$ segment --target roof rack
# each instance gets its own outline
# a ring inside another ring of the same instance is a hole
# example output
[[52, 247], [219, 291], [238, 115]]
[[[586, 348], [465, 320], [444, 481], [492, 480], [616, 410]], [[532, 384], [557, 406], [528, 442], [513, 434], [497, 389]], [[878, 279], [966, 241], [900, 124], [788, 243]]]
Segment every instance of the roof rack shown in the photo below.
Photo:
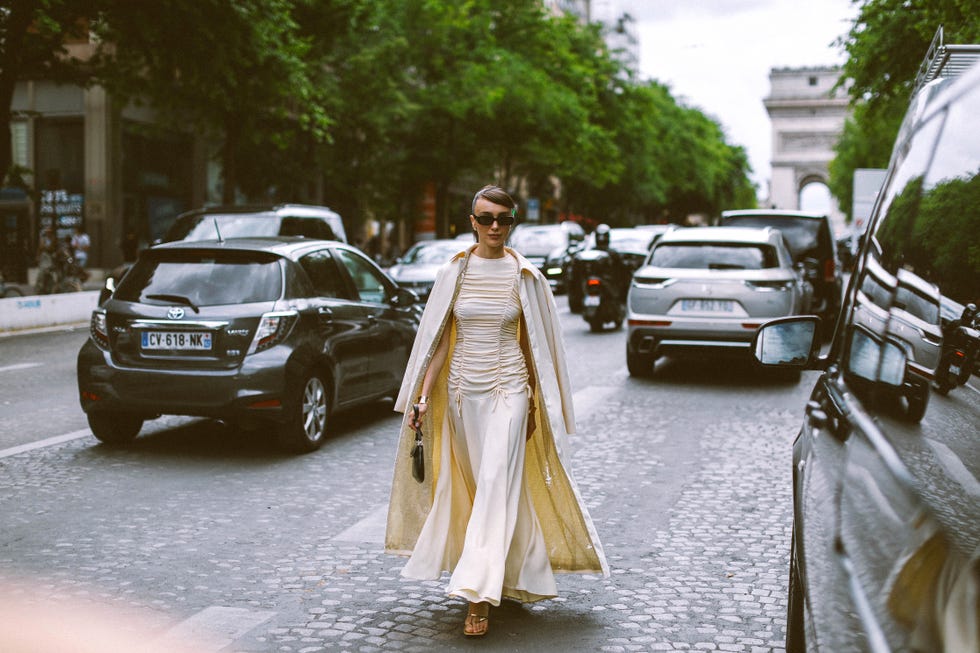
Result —
[[925, 57], [919, 68], [915, 81], [913, 92], [913, 96], [926, 84], [938, 78], [955, 78], [970, 68], [980, 60], [980, 44], [961, 45], [957, 44], [947, 45], [944, 41], [944, 26], [940, 25], [928, 49]]

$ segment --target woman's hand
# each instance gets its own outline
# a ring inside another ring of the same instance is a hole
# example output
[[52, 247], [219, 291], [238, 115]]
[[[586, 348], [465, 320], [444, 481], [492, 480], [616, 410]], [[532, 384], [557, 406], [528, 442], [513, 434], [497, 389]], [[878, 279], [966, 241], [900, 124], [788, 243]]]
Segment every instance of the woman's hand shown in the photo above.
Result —
[[416, 421], [414, 409], [410, 419], [410, 424], [414, 430], [416, 428], [421, 428], [423, 419], [427, 411], [427, 403], [420, 403], [415, 405], [418, 409], [418, 418]]

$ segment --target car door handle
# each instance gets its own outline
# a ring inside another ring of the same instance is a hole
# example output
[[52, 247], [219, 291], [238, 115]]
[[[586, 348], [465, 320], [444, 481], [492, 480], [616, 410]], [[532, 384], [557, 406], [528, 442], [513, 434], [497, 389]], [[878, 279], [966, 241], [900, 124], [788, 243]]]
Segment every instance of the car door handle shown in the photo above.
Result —
[[372, 324], [374, 324], [378, 322], [377, 316], [373, 314], [369, 314], [367, 317], [367, 321]]
[[329, 319], [333, 317], [333, 312], [330, 308], [325, 306], [317, 307], [317, 313], [318, 317], [322, 318]]

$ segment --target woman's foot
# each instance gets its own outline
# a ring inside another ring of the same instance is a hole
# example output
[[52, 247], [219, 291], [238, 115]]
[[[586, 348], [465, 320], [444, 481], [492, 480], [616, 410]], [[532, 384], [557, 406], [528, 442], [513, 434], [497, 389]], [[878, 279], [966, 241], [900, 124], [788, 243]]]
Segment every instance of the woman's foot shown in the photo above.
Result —
[[489, 626], [489, 612], [490, 604], [486, 602], [474, 603], [468, 603], [468, 611], [464, 623], [464, 635], [469, 636], [483, 636], [488, 632]]

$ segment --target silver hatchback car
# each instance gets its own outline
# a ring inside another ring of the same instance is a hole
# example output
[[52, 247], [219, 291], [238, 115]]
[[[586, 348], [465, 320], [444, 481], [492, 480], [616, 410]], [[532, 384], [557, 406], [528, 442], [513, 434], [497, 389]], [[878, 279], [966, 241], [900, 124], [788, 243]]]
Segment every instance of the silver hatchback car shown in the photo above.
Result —
[[643, 266], [636, 271], [628, 293], [628, 314], [627, 365], [631, 375], [642, 376], [652, 373], [654, 361], [662, 355], [716, 355], [727, 352], [750, 356], [750, 343], [757, 327], [772, 318], [799, 314], [806, 309], [812, 291], [799, 268], [795, 267], [786, 241], [780, 231], [770, 228], [700, 227], [667, 232], [656, 244]]

